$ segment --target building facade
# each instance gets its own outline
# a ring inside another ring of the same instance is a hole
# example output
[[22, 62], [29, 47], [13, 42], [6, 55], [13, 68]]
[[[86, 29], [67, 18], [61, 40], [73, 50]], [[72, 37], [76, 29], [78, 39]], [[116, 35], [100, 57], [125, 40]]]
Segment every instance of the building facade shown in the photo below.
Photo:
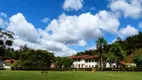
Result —
[[73, 61], [72, 67], [75, 68], [91, 68], [99, 66], [99, 57], [95, 56], [86, 55], [76, 56], [74, 55], [69, 58], [73, 59], [74, 63]]

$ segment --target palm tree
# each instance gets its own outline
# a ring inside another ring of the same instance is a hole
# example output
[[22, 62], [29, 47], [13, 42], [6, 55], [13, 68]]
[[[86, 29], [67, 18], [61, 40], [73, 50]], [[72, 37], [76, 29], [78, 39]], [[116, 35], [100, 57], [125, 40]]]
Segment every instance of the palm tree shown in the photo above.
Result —
[[100, 68], [102, 68], [102, 61], [103, 63], [102, 52], [103, 54], [105, 47], [106, 49], [107, 41], [102, 37], [98, 37], [100, 38], [96, 41], [96, 45], [98, 52], [99, 50], [100, 56], [100, 64], [99, 62]]

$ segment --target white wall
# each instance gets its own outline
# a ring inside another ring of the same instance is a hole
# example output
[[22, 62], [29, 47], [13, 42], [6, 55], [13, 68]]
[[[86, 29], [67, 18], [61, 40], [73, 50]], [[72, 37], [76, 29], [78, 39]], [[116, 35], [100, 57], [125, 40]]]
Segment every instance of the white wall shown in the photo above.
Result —
[[[74, 61], [73, 64], [74, 69], [75, 68], [91, 68], [96, 66], [97, 64], [98, 66], [98, 62], [93, 61], [91, 62], [85, 62], [85, 60], [81, 59], [83, 60], [78, 61]], [[80, 67], [79, 66], [80, 64]]]

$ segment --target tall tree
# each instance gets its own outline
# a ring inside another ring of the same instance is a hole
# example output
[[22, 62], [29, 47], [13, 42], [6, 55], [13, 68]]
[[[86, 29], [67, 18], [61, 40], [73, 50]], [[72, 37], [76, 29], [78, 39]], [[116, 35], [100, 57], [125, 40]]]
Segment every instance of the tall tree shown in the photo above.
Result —
[[20, 51], [21, 52], [25, 52], [31, 50], [26, 43], [24, 46], [20, 46], [19, 52]]
[[102, 37], [98, 37], [100, 38], [96, 41], [96, 46], [98, 51], [100, 54], [100, 68], [102, 68], [102, 65], [103, 60], [102, 56], [103, 58], [102, 54], [104, 51], [107, 45], [107, 41]]
[[0, 30], [0, 59], [4, 54], [6, 49], [10, 47], [11, 46], [12, 46], [13, 41], [12, 41], [14, 33], [13, 33], [9, 31], [3, 31], [1, 28]]

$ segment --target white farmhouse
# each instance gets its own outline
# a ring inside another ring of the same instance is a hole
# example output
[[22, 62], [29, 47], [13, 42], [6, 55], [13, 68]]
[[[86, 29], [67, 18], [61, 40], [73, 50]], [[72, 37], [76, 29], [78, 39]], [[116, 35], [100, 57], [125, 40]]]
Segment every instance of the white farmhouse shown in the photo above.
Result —
[[76, 56], [74, 55], [69, 57], [72, 58], [74, 61], [72, 67], [75, 68], [92, 68], [98, 66], [99, 66], [99, 57], [95, 56], [86, 55]]

